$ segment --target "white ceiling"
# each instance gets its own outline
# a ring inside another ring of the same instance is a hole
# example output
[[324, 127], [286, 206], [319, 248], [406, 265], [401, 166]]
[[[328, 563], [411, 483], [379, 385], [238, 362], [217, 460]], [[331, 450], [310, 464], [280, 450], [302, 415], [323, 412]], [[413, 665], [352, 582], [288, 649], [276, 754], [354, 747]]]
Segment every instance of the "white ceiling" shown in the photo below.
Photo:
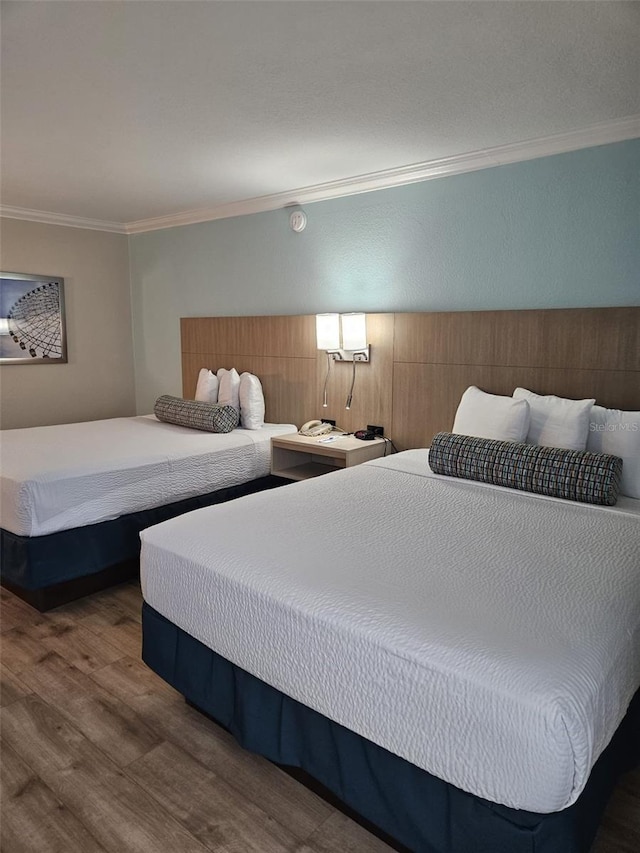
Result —
[[263, 0], [251, 1], [111, 0], [107, 2], [3, 2], [1, 58], [1, 199], [2, 205], [123, 223], [205, 208], [565, 132], [640, 114], [640, 2], [410, 2]]

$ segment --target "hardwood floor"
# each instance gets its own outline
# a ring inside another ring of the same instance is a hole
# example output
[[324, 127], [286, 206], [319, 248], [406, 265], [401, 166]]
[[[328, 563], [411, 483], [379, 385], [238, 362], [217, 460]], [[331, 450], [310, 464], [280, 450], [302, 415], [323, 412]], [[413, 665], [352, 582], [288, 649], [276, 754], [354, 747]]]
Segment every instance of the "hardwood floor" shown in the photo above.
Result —
[[[271, 764], [241, 749], [231, 737], [197, 712], [140, 661], [140, 594], [138, 585], [130, 582], [41, 615], [5, 590], [0, 592], [2, 754], [1, 853], [204, 853], [383, 853], [390, 848]], [[640, 849], [640, 770], [622, 779], [608, 808], [592, 853], [634, 853]]]

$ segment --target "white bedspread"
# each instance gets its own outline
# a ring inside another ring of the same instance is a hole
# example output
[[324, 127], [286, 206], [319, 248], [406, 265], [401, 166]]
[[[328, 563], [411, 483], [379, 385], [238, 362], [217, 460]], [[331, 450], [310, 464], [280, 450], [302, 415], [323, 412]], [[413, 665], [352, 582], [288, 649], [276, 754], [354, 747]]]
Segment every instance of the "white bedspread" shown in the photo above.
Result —
[[214, 434], [163, 423], [152, 415], [3, 431], [0, 437], [1, 469], [0, 492], [0, 527], [19, 535], [37, 536], [112, 519], [121, 515], [170, 503], [265, 476], [270, 472], [270, 437], [295, 431], [295, 426], [266, 424], [261, 430], [238, 429], [226, 434]]
[[287, 694], [457, 787], [507, 806], [545, 813], [562, 809], [577, 799], [595, 762], [617, 728], [640, 681], [640, 502], [623, 498], [613, 509], [583, 505], [431, 474], [426, 451], [414, 450], [240, 501], [194, 512], [142, 532], [142, 581], [145, 600], [174, 623], [228, 659]]

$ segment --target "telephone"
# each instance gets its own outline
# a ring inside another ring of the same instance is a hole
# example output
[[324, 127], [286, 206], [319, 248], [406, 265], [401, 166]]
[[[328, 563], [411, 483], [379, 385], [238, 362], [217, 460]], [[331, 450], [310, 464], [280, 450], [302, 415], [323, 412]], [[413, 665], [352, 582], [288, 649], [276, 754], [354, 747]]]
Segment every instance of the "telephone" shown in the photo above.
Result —
[[314, 437], [326, 434], [333, 430], [333, 426], [329, 423], [325, 423], [319, 420], [312, 420], [302, 425], [299, 431], [299, 434]]

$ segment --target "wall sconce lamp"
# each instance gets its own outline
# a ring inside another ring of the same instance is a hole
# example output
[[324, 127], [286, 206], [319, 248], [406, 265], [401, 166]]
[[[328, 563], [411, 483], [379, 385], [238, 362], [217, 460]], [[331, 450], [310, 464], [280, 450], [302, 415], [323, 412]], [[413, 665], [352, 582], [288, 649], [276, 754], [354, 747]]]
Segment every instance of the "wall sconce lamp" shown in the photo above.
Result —
[[366, 322], [366, 315], [362, 313], [348, 313], [340, 315], [342, 338], [342, 347], [334, 356], [335, 360], [369, 362], [370, 350], [367, 343]]
[[338, 350], [340, 347], [340, 315], [337, 313], [316, 314], [316, 327], [317, 349], [321, 350], [330, 351]]
[[367, 343], [366, 322], [366, 315], [362, 313], [348, 313], [344, 314], [328, 313], [316, 315], [316, 327], [317, 349], [327, 351], [335, 361], [349, 361], [368, 362], [370, 358], [370, 348]]
[[333, 358], [332, 353], [340, 348], [340, 321], [339, 314], [335, 313], [316, 314], [316, 327], [317, 349], [326, 351], [327, 357], [327, 370], [323, 390], [323, 401], [322, 405], [325, 409], [328, 405], [327, 398], [327, 389]]
[[323, 392], [323, 407], [327, 407], [327, 388], [332, 361], [353, 362], [352, 381], [345, 409], [350, 409], [351, 405], [356, 374], [356, 362], [370, 362], [370, 348], [367, 343], [366, 326], [366, 314], [359, 312], [344, 314], [322, 314], [316, 315], [316, 326], [317, 348], [327, 352], [327, 370]]

